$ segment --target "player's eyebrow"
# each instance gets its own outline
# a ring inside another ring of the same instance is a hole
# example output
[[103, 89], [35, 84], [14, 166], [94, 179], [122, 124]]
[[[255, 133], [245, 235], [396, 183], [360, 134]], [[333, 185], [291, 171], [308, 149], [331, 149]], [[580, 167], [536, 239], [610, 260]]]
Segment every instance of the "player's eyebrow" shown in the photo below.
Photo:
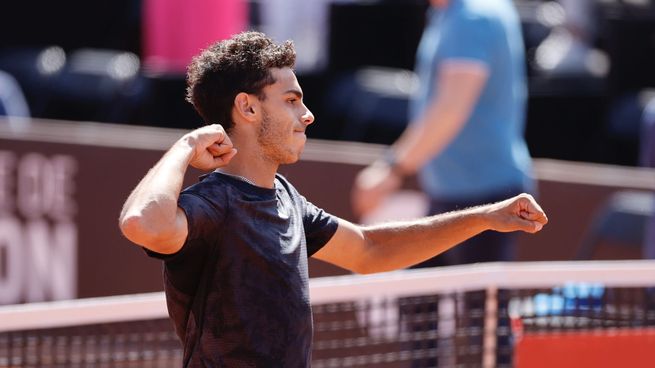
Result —
[[303, 97], [303, 92], [297, 89], [290, 89], [285, 92], [285, 94], [294, 94], [297, 98], [302, 99]]

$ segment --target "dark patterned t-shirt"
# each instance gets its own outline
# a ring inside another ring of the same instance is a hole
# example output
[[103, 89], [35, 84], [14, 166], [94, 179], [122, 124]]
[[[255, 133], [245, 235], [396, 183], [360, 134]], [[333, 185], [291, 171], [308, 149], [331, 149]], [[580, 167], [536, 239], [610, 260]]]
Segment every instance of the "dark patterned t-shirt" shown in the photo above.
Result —
[[187, 240], [181, 250], [172, 255], [162, 255], [148, 251], [149, 255], [164, 260], [164, 283], [169, 314], [174, 322], [176, 331], [184, 346], [184, 367], [309, 367], [311, 355], [312, 319], [309, 299], [307, 259], [329, 241], [338, 227], [337, 219], [310, 203], [282, 176], [276, 175], [274, 189], [257, 187], [233, 177], [214, 172], [206, 176], [198, 183], [184, 190], [180, 196], [179, 205], [186, 213], [189, 229]]

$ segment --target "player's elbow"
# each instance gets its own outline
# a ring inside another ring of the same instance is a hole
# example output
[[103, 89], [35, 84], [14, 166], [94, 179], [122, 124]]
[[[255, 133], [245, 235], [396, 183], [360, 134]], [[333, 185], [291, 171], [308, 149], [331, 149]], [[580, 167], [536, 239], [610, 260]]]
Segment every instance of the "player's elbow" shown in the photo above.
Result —
[[365, 275], [372, 274], [380, 272], [377, 268], [372, 267], [369, 265], [357, 265], [359, 266], [353, 268], [352, 271], [356, 273], [361, 275]]
[[158, 225], [138, 214], [124, 215], [119, 220], [119, 227], [123, 235], [129, 240], [135, 244], [141, 246], [151, 249], [162, 243], [163, 238], [168, 237], [167, 232], [171, 230], [174, 226], [155, 226]]
[[391, 271], [397, 269], [397, 267], [394, 267], [381, 260], [378, 260], [372, 257], [370, 260], [363, 262], [357, 264], [352, 270], [355, 273], [364, 275]]
[[180, 232], [174, 224], [154, 224], [140, 216], [124, 216], [119, 221], [119, 227], [123, 235], [134, 244], [162, 254], [172, 254], [178, 251], [182, 246], [186, 237], [186, 233]]
[[379, 251], [369, 239], [366, 239], [365, 243], [366, 245], [358, 252], [351, 253], [351, 261], [350, 270], [358, 274], [370, 274], [377, 273], [387, 270], [384, 266], [384, 259], [379, 256]]
[[137, 245], [144, 246], [152, 241], [156, 236], [152, 230], [144, 223], [143, 219], [138, 216], [131, 216], [128, 215], [120, 217], [119, 221], [119, 227], [123, 235], [129, 240]]

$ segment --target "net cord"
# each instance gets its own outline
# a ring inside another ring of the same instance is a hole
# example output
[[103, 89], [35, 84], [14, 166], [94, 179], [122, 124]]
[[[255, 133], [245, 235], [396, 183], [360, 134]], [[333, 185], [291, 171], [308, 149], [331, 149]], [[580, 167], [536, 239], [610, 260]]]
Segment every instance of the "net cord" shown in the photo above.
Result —
[[[443, 267], [435, 269], [421, 269], [403, 270], [371, 275], [350, 275], [316, 278], [310, 279], [311, 300], [313, 305], [388, 297], [402, 297], [420, 295], [495, 289], [544, 288], [570, 283], [598, 283], [608, 287], [642, 287], [655, 285], [655, 260], [632, 260], [628, 261], [580, 261], [489, 263]], [[0, 332], [63, 327], [129, 321], [168, 318], [165, 299], [163, 292], [149, 293], [24, 304], [0, 306]]]

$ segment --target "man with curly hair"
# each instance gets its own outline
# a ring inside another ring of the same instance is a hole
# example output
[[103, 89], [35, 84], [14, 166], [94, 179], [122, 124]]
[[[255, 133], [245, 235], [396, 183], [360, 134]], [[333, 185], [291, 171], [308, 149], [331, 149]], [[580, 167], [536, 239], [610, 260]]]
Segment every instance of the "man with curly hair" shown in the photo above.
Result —
[[[303, 93], [294, 73], [295, 52], [291, 42], [277, 44], [261, 33], [245, 32], [211, 46], [194, 59], [188, 70], [188, 98], [208, 125], [188, 133], [174, 144], [140, 182], [125, 202], [119, 222], [123, 234], [133, 242], [143, 247], [149, 255], [164, 260], [164, 280], [168, 309], [184, 348], [184, 367], [309, 367], [311, 363], [312, 320], [308, 286], [307, 258], [312, 256], [358, 273], [371, 273], [403, 268], [429, 258], [485, 230], [538, 232], [547, 221], [545, 214], [529, 195], [522, 195], [501, 202], [408, 222], [362, 227], [331, 215], [309, 202], [277, 171], [279, 165], [297, 162], [306, 142], [305, 130], [315, 119], [303, 102]], [[188, 165], [210, 172], [198, 183], [182, 190], [183, 179]]]

